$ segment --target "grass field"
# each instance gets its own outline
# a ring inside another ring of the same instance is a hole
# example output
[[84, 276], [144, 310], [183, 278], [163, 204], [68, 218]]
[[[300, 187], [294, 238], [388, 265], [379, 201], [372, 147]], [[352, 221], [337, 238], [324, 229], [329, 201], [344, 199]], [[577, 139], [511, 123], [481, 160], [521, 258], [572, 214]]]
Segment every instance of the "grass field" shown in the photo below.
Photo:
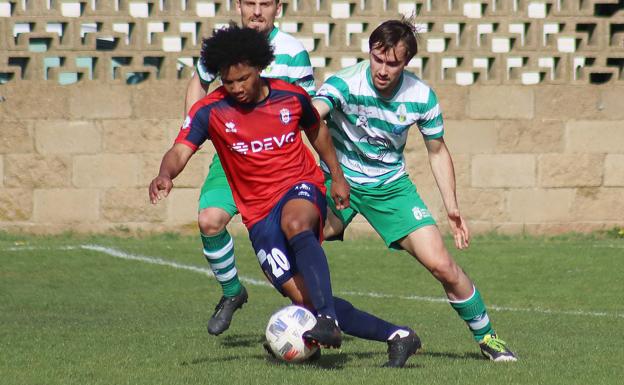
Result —
[[215, 280], [207, 276], [207, 266], [199, 251], [199, 242], [193, 237], [165, 235], [136, 238], [62, 236], [54, 237], [17, 236], [0, 233], [0, 384], [327, 384], [621, 384], [624, 370], [624, 239], [613, 236], [572, 236], [553, 238], [486, 236], [476, 238], [468, 251], [454, 253], [460, 264], [477, 283], [488, 305], [490, 316], [500, 336], [510, 344], [521, 360], [516, 363], [492, 363], [483, 359], [464, 324], [444, 300], [440, 285], [407, 254], [387, 251], [378, 239], [361, 239], [325, 245], [330, 261], [334, 291], [360, 307], [395, 322], [413, 327], [422, 338], [424, 349], [401, 370], [379, 368], [386, 358], [385, 344], [346, 337], [341, 350], [324, 351], [319, 363], [303, 365], [287, 365], [268, 360], [261, 347], [265, 325], [271, 313], [288, 302], [265, 283], [246, 238], [236, 238], [239, 271], [250, 293], [250, 302], [236, 314], [232, 327], [221, 337], [208, 336], [205, 325], [221, 293]]

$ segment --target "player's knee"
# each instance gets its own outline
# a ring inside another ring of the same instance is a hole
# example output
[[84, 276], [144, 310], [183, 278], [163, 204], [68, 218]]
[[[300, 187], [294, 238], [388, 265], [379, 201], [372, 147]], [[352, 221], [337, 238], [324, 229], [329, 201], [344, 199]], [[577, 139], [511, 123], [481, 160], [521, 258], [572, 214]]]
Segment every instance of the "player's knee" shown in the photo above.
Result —
[[285, 217], [282, 221], [282, 229], [286, 235], [287, 239], [289, 239], [296, 235], [305, 231], [312, 230], [311, 225], [308, 221], [298, 217]]
[[222, 215], [226, 212], [221, 213], [217, 211], [208, 209], [204, 209], [199, 212], [198, 217], [198, 223], [201, 233], [209, 236], [218, 234], [222, 232], [225, 228], [230, 219], [229, 215]]
[[461, 270], [452, 258], [445, 258], [445, 259], [436, 264], [431, 270], [434, 277], [444, 285], [448, 285], [452, 286], [460, 281]]

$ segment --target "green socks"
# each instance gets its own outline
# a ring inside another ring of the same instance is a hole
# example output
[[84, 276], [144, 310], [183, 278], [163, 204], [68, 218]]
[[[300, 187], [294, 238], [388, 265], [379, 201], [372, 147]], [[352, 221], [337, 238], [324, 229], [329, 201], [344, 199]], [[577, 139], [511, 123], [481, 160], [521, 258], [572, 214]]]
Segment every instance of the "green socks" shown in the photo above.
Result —
[[208, 262], [217, 280], [222, 287], [223, 295], [227, 297], [232, 297], [240, 294], [242, 287], [237, 274], [237, 270], [235, 264], [233, 240], [227, 230], [225, 230], [218, 234], [213, 236], [208, 236], [201, 234], [204, 255]]
[[473, 292], [472, 296], [465, 300], [457, 301], [449, 301], [450, 305], [454, 308], [460, 317], [465, 321], [473, 335], [474, 339], [478, 342], [482, 340], [486, 334], [494, 334], [484, 303], [478, 290], [473, 285]]

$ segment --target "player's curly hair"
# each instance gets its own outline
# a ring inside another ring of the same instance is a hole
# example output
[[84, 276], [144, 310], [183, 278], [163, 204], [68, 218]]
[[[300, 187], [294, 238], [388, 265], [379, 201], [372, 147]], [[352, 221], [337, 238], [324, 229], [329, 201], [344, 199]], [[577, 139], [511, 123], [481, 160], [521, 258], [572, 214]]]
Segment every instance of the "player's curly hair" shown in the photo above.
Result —
[[384, 51], [394, 48], [402, 40], [406, 47], [406, 63], [410, 61], [416, 54], [418, 50], [416, 26], [414, 24], [414, 15], [408, 17], [404, 17], [400, 20], [388, 20], [379, 25], [371, 34], [369, 40], [369, 49], [372, 50], [376, 48], [380, 48]]
[[201, 55], [201, 62], [208, 71], [214, 74], [220, 73], [224, 69], [228, 68], [233, 65], [244, 63], [262, 70], [268, 66], [274, 59], [273, 49], [265, 35], [251, 28], [242, 28], [232, 23], [226, 28], [215, 30], [212, 37], [203, 39]]

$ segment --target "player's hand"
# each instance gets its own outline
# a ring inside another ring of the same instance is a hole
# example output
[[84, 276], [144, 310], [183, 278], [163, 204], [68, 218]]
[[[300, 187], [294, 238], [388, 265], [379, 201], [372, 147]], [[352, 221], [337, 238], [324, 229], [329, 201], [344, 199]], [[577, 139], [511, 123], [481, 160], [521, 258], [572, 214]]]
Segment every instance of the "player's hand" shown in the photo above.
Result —
[[460, 216], [459, 209], [448, 213], [449, 222], [451, 230], [452, 231], [456, 248], [460, 249], [464, 249], [469, 247], [470, 237], [470, 233], [467, 225], [465, 221], [461, 215]]
[[173, 187], [173, 183], [171, 179], [167, 177], [159, 175], [150, 182], [149, 189], [149, 196], [151, 204], [156, 204], [160, 200], [166, 198]]
[[350, 186], [346, 180], [342, 175], [338, 176], [334, 179], [332, 174], [332, 178], [330, 194], [335, 203], [335, 207], [340, 210], [350, 207]]

